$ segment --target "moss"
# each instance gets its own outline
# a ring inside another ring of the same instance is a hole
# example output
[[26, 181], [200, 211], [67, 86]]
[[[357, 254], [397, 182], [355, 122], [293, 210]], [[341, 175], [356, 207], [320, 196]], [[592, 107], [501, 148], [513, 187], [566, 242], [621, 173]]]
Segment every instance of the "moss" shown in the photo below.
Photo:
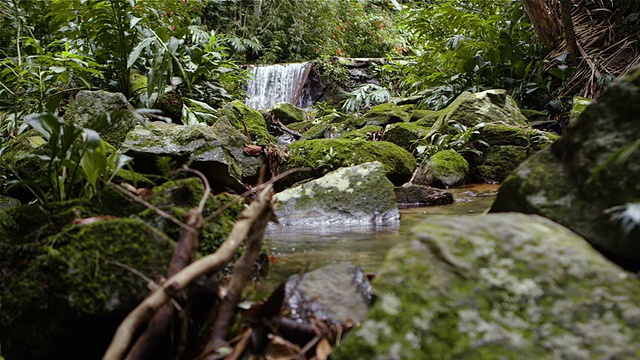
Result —
[[370, 140], [371, 138], [370, 133], [380, 132], [384, 129], [380, 126], [372, 125], [368, 125], [364, 127], [356, 130], [353, 130], [343, 134], [340, 138], [344, 139], [355, 140], [359, 139], [362, 140]]
[[542, 111], [531, 109], [520, 109], [521, 113], [525, 116], [530, 123], [532, 122], [539, 121], [547, 121], [550, 119], [549, 118], [548, 114]]
[[410, 109], [411, 105], [398, 105], [391, 103], [386, 103], [374, 106], [363, 116], [366, 125], [373, 125], [382, 126], [393, 123], [402, 122], [408, 122], [410, 119], [410, 115], [407, 111]]
[[251, 139], [261, 144], [275, 143], [275, 138], [269, 134], [266, 122], [259, 111], [253, 109], [246, 105], [241, 100], [236, 100], [227, 104], [219, 111], [221, 116], [226, 116], [233, 126], [246, 136], [247, 129], [251, 138]]
[[570, 112], [569, 123], [571, 124], [575, 123], [580, 116], [585, 110], [592, 102], [592, 100], [584, 97], [577, 96], [573, 98], [573, 104]]
[[302, 139], [307, 140], [326, 138], [336, 138], [345, 133], [356, 130], [363, 127], [365, 123], [365, 119], [349, 115], [333, 113], [317, 119], [316, 119], [311, 122], [312, 126], [304, 133]]
[[410, 179], [415, 167], [415, 159], [410, 153], [394, 144], [385, 141], [371, 142], [360, 140], [330, 139], [320, 139], [316, 140], [301, 140], [290, 145], [290, 153], [298, 157], [287, 160], [282, 168], [282, 172], [300, 165], [300, 158], [304, 158], [306, 163], [311, 165], [322, 174], [339, 168], [368, 162], [379, 161], [383, 164], [388, 178], [396, 185], [401, 185]]
[[183, 124], [182, 120], [183, 106], [184, 104], [182, 99], [178, 93], [174, 91], [171, 91], [164, 94], [160, 97], [156, 103], [156, 108], [160, 110], [167, 116], [171, 119], [173, 123], [178, 124]]
[[287, 102], [281, 102], [271, 107], [268, 111], [268, 115], [269, 119], [272, 116], [277, 119], [285, 125], [305, 120], [303, 110]]
[[476, 181], [487, 183], [497, 183], [501, 182], [523, 162], [527, 159], [527, 149], [521, 146], [505, 145], [499, 146], [492, 146], [484, 152], [485, 161], [474, 169], [474, 176]]
[[454, 150], [443, 150], [426, 159], [421, 163], [412, 180], [413, 184], [432, 186], [442, 188], [446, 188], [459, 185], [463, 183], [469, 171], [469, 165], [465, 159]]
[[[416, 122], [426, 117], [428, 117], [432, 115], [436, 112], [432, 110], [429, 110], [418, 109], [410, 111], [410, 122]], [[432, 125], [427, 125], [430, 126]]]
[[1, 195], [0, 196], [0, 211], [9, 208], [21, 205], [20, 201], [17, 199]]
[[395, 144], [412, 153], [417, 148], [415, 144], [417, 140], [426, 136], [429, 132], [429, 128], [424, 127], [413, 123], [397, 123], [395, 124], [390, 124], [386, 126], [384, 134], [384, 140]]

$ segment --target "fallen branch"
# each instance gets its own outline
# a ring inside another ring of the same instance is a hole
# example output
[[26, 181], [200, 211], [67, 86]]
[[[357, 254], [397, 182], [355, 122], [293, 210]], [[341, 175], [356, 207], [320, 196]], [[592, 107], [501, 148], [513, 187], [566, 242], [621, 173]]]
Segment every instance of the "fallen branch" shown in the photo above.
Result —
[[278, 119], [273, 116], [271, 118], [271, 125], [276, 127], [282, 131], [288, 133], [293, 136], [297, 140], [301, 138], [302, 136], [298, 131], [292, 130], [288, 128]]
[[217, 311], [217, 316], [210, 339], [205, 348], [204, 354], [210, 353], [225, 343], [231, 326], [236, 312], [237, 305], [241, 299], [243, 290], [249, 282], [252, 274], [254, 266], [259, 256], [265, 229], [271, 217], [263, 217], [258, 219], [254, 222], [242, 255], [235, 265], [231, 281], [228, 287], [228, 291], [221, 303]]
[[118, 328], [111, 343], [104, 356], [103, 360], [119, 360], [123, 358], [127, 351], [136, 332], [151, 319], [158, 309], [168, 301], [173, 298], [201, 276], [214, 272], [221, 269], [232, 260], [234, 254], [253, 227], [252, 225], [259, 219], [271, 219], [273, 212], [271, 201], [272, 191], [272, 186], [266, 186], [257, 196], [256, 200], [246, 209], [240, 215], [238, 220], [225, 241], [216, 252], [201, 259], [191, 264], [166, 281], [159, 289], [153, 292], [124, 319]]

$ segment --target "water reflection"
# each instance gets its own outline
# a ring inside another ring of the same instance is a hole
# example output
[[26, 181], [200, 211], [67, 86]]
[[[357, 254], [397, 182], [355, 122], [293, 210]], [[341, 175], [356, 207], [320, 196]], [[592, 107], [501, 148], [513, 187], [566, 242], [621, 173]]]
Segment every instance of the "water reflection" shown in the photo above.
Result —
[[454, 194], [455, 203], [448, 205], [429, 207], [413, 207], [400, 209], [401, 219], [399, 226], [335, 226], [319, 228], [277, 227], [269, 228], [265, 236], [267, 245], [274, 260], [265, 285], [271, 287], [295, 273], [300, 273], [318, 268], [325, 265], [343, 262], [352, 262], [362, 267], [365, 272], [375, 272], [382, 262], [388, 250], [401, 239], [409, 229], [430, 215], [437, 214], [480, 214], [490, 207], [497, 193], [499, 185], [480, 184], [449, 190]]

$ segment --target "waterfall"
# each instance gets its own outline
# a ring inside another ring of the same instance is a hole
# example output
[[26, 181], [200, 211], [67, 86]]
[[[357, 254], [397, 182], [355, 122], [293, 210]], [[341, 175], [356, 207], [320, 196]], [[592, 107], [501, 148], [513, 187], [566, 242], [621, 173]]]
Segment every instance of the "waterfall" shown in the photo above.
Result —
[[262, 66], [255, 66], [251, 69], [252, 75], [252, 79], [249, 83], [247, 89], [248, 97], [244, 103], [255, 109], [262, 109], [267, 108], [279, 102], [289, 102], [297, 106], [304, 108], [310, 106], [308, 96], [305, 96], [305, 86], [311, 67], [310, 62], [304, 63], [282, 64]]

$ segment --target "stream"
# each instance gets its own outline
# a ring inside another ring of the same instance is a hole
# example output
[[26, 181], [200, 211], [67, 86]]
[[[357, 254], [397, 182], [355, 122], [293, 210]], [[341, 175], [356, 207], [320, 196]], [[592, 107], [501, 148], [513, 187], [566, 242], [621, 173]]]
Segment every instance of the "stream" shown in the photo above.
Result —
[[273, 258], [269, 274], [262, 284], [263, 290], [272, 289], [293, 274], [306, 272], [326, 265], [343, 262], [350, 262], [359, 266], [366, 272], [376, 272], [382, 263], [388, 250], [405, 236], [414, 225], [431, 215], [441, 214], [445, 215], [480, 214], [490, 207], [498, 191], [499, 185], [485, 184], [477, 184], [449, 190], [454, 194], [454, 204], [428, 207], [412, 207], [400, 208], [401, 219], [399, 226], [343, 226], [310, 228], [304, 229], [293, 227], [270, 228], [265, 235], [265, 241]]

